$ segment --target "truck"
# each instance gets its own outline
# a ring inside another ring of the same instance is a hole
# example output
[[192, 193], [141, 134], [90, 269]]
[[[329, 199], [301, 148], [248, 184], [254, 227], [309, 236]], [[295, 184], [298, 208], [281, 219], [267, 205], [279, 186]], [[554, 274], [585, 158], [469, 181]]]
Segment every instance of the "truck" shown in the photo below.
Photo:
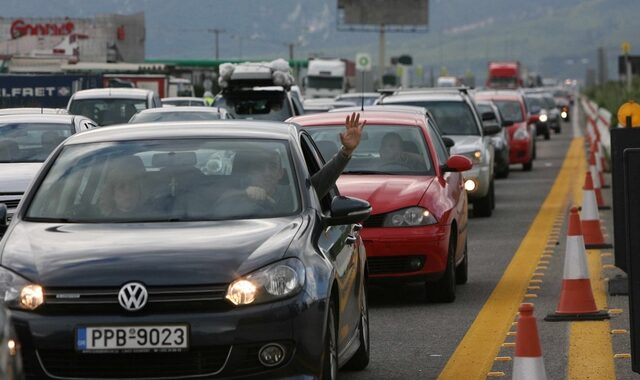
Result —
[[333, 98], [341, 94], [348, 92], [353, 86], [355, 79], [355, 62], [344, 59], [337, 59], [315, 58], [309, 60], [308, 64], [307, 75], [305, 79], [305, 98]]
[[189, 79], [179, 78], [163, 74], [103, 74], [102, 79], [103, 80], [102, 87], [124, 87], [148, 89], [153, 91], [158, 94], [161, 98], [183, 96], [194, 97], [194, 87]]
[[486, 88], [503, 89], [511, 89], [523, 87], [522, 69], [519, 61], [502, 61], [500, 62], [488, 62], [488, 74], [486, 84]]
[[0, 108], [33, 107], [58, 108], [65, 108], [72, 94], [80, 90], [99, 87], [101, 86], [101, 76], [92, 74], [0, 74]]

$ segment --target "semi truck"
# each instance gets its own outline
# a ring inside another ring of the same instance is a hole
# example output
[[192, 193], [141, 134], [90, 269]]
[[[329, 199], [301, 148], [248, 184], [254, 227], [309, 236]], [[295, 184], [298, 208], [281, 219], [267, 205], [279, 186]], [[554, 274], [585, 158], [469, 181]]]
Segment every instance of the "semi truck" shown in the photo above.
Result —
[[505, 89], [511, 89], [523, 87], [522, 71], [520, 62], [516, 61], [503, 61], [501, 62], [488, 62], [488, 75], [486, 83], [486, 88]]
[[348, 92], [353, 86], [355, 78], [355, 62], [344, 59], [332, 59], [317, 58], [309, 60], [306, 79], [305, 77], [305, 98], [333, 98], [341, 94]]

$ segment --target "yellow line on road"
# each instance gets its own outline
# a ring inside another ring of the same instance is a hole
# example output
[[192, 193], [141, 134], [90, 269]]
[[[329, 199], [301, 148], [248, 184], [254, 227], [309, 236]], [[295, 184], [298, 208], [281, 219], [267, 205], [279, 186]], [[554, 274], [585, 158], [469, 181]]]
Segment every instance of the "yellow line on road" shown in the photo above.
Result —
[[[572, 380], [605, 380], [616, 379], [613, 350], [612, 346], [610, 325], [609, 321], [599, 321], [595, 322], [570, 322], [570, 328], [567, 379]], [[602, 266], [601, 261], [601, 254], [599, 250], [587, 250], [587, 256], [593, 293], [598, 309], [603, 309], [607, 307], [607, 297], [604, 283], [601, 279]], [[573, 196], [576, 204], [581, 204], [584, 174], [575, 175]], [[586, 173], [586, 158], [581, 150], [582, 158], [578, 173]]]
[[444, 380], [453, 379], [478, 380], [486, 378], [492, 367], [495, 358], [498, 354], [505, 335], [509, 328], [526, 291], [532, 275], [543, 252], [554, 221], [559, 214], [565, 211], [567, 200], [573, 184], [572, 180], [579, 165], [580, 154], [584, 144], [581, 138], [572, 141], [561, 169], [550, 192], [541, 207], [525, 237], [499, 282], [441, 373], [438, 379]]

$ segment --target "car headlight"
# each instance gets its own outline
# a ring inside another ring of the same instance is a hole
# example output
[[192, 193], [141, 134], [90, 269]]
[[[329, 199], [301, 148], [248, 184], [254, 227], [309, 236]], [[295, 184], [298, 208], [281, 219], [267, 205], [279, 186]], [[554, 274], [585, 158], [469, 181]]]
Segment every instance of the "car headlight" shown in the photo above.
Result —
[[25, 310], [34, 310], [44, 303], [44, 292], [41, 286], [31, 283], [14, 273], [4, 268], [0, 267], [0, 296], [5, 305], [10, 308], [17, 308]]
[[299, 292], [304, 285], [305, 277], [305, 271], [304, 266], [300, 260], [293, 258], [274, 263], [233, 281], [227, 289], [226, 298], [235, 305], [244, 305], [255, 304], [273, 301], [291, 296]]
[[548, 120], [548, 116], [545, 114], [541, 114], [539, 117], [539, 121], [542, 122], [546, 122]]
[[529, 135], [525, 128], [519, 128], [514, 132], [513, 139], [516, 140], [525, 140], [529, 138]]
[[561, 113], [561, 117], [564, 119], [566, 119], [568, 115], [569, 114], [565, 111], [562, 111]]
[[387, 214], [383, 223], [383, 227], [398, 227], [421, 226], [434, 224], [438, 222], [433, 215], [427, 209], [420, 207], [410, 207]]
[[472, 164], [477, 164], [481, 163], [482, 159], [482, 152], [479, 150], [474, 150], [476, 151], [467, 152], [455, 153], [457, 154], [465, 156], [472, 160]]

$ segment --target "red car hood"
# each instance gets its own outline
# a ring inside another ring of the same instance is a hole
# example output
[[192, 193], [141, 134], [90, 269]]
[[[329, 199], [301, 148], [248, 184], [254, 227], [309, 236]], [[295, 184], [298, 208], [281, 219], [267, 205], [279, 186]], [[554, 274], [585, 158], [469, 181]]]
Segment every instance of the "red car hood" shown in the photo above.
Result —
[[369, 175], [341, 175], [337, 182], [338, 187], [342, 195], [350, 196], [366, 200], [372, 205], [372, 214], [378, 214], [385, 213], [407, 207], [418, 205], [421, 199], [435, 177], [429, 176]]

